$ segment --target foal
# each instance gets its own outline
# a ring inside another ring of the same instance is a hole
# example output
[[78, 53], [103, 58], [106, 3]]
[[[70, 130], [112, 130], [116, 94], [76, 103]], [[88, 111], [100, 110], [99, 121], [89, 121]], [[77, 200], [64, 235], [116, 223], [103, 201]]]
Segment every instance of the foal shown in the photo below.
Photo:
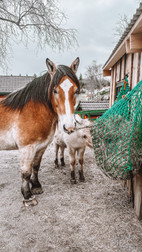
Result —
[[[55, 161], [55, 167], [59, 167], [58, 160], [58, 153], [60, 148], [60, 157], [61, 165], [63, 166], [65, 165], [64, 158], [64, 151], [66, 147], [67, 147], [69, 154], [70, 161], [71, 177], [71, 183], [75, 184], [76, 183], [75, 170], [75, 166], [76, 160], [78, 157], [79, 167], [79, 180], [84, 183], [85, 179], [83, 172], [84, 155], [86, 147], [87, 146], [91, 148], [93, 148], [92, 144], [92, 140], [91, 136], [90, 131], [87, 127], [92, 125], [92, 123], [87, 119], [82, 119], [78, 116], [76, 114], [75, 119], [77, 123], [75, 131], [71, 134], [68, 134], [64, 132], [60, 126], [60, 121], [57, 126], [56, 131], [54, 138], [56, 155]], [[78, 129], [82, 127], [84, 127], [82, 129]], [[77, 153], [77, 157], [76, 159], [76, 155]]]
[[46, 58], [46, 64], [48, 69], [47, 73], [40, 77], [35, 79], [23, 88], [10, 94], [7, 98], [0, 102], [0, 150], [10, 150], [19, 149], [20, 153], [20, 160], [22, 183], [21, 189], [24, 199], [24, 204], [37, 204], [37, 200], [32, 198], [32, 194], [38, 194], [42, 193], [42, 187], [38, 179], [38, 173], [42, 156], [46, 148], [53, 138], [58, 118], [59, 119], [63, 128], [69, 133], [74, 130], [74, 109], [76, 94], [79, 93], [80, 87], [79, 82], [76, 76], [76, 72], [79, 64], [79, 57], [69, 67], [62, 65], [57, 66], [50, 60]]

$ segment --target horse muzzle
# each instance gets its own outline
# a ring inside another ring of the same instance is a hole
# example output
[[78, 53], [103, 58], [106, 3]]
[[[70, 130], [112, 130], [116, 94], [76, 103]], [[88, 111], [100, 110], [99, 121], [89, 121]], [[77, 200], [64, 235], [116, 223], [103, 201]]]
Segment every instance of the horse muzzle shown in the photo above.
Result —
[[74, 132], [74, 128], [72, 127], [66, 128], [64, 123], [63, 128], [64, 132], [67, 132], [65, 133], [70, 134]]

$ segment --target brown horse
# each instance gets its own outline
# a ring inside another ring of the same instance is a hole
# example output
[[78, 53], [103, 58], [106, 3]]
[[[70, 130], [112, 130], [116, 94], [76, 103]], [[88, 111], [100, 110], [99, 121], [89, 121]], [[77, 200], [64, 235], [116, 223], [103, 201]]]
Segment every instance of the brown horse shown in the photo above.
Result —
[[37, 200], [31, 195], [42, 193], [42, 187], [38, 179], [38, 173], [42, 156], [49, 143], [52, 141], [58, 119], [58, 117], [63, 128], [67, 133], [71, 133], [74, 129], [75, 122], [74, 121], [74, 108], [76, 95], [80, 90], [79, 82], [76, 76], [76, 72], [79, 64], [79, 57], [71, 64], [71, 67], [60, 65], [56, 68], [55, 64], [47, 58], [46, 61], [48, 72], [42, 76], [35, 79], [23, 88], [10, 94], [7, 98], [0, 102], [0, 150], [10, 150], [19, 149], [20, 153], [20, 160], [22, 183], [21, 190], [24, 197], [24, 204], [26, 205], [30, 204], [37, 205]]

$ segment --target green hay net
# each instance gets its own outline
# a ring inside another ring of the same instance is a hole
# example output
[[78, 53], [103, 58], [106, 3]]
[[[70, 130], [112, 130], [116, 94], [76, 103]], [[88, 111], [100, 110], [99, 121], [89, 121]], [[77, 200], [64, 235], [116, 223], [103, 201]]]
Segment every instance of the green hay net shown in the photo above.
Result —
[[130, 90], [127, 78], [126, 78], [113, 106], [94, 122], [91, 132], [92, 137], [95, 156], [97, 164], [103, 171], [107, 175], [115, 179], [128, 179], [130, 176], [130, 174], [138, 171], [142, 160], [142, 81], [140, 81], [132, 91], [128, 92]]

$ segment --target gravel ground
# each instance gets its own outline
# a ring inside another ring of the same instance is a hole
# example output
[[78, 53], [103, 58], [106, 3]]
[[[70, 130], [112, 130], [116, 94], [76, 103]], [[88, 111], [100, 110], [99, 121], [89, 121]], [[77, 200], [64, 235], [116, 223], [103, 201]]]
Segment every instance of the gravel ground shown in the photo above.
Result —
[[0, 175], [0, 252], [93, 252], [105, 252], [109, 251], [132, 252], [142, 252], [142, 222], [138, 221], [133, 209], [127, 192], [118, 181], [114, 181], [108, 178], [99, 170], [95, 164], [93, 150], [87, 149], [85, 154], [84, 173], [86, 179], [84, 183], [79, 182], [75, 185], [70, 185], [70, 175], [68, 155], [66, 150], [66, 167], [63, 169], [54, 169], [54, 147], [52, 143], [46, 151], [41, 164], [40, 177], [44, 192], [42, 195], [37, 196], [38, 201], [38, 205], [34, 207], [24, 207], [22, 201], [22, 196], [20, 192], [21, 182], [19, 164], [19, 155], [18, 151], [0, 151], [0, 160], [1, 160]]

